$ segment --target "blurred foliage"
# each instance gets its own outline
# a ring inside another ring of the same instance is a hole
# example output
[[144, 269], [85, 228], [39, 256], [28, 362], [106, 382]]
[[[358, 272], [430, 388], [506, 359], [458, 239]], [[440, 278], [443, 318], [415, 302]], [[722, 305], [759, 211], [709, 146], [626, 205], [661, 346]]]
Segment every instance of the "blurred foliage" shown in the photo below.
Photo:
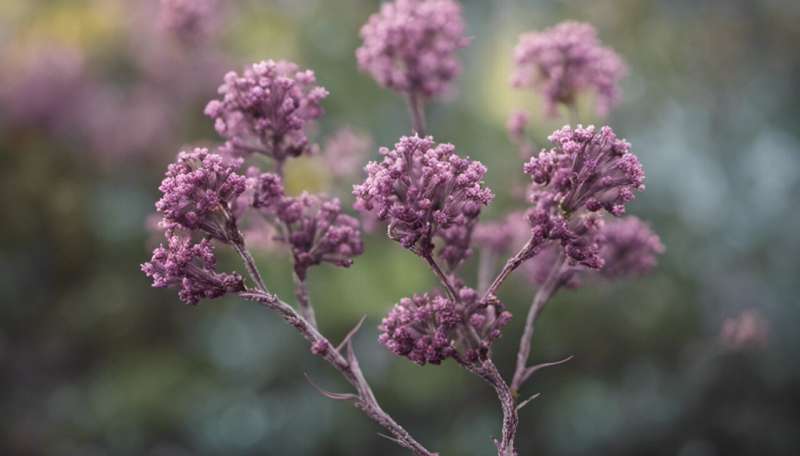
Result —
[[[466, 68], [455, 97], [431, 107], [430, 126], [437, 138], [488, 164], [488, 183], [498, 195], [489, 217], [515, 206], [509, 184], [522, 181], [519, 161], [503, 130], [509, 112], [524, 107], [534, 114], [535, 134], [540, 140], [566, 120], [542, 118], [536, 98], [509, 88], [511, 50], [519, 33], [568, 19], [587, 20], [628, 61], [632, 74], [623, 83], [624, 103], [607, 122], [630, 140], [648, 172], [648, 190], [637, 199], [631, 212], [651, 221], [669, 249], [656, 273], [642, 280], [561, 293], [544, 314], [535, 341], [534, 358], [547, 361], [575, 353], [576, 360], [536, 377], [529, 389], [544, 395], [521, 412], [520, 454], [579, 455], [592, 454], [710, 456], [728, 454], [800, 455], [800, 343], [798, 201], [800, 194], [800, 85], [800, 3], [792, 0], [696, 0], [500, 1], [464, 0], [472, 44], [463, 54]], [[305, 371], [330, 390], [346, 388], [333, 371], [309, 354], [298, 334], [258, 307], [232, 300], [205, 302], [194, 309], [180, 305], [173, 291], [153, 290], [138, 269], [154, 240], [145, 227], [164, 167], [182, 145], [217, 141], [201, 107], [214, 95], [213, 85], [189, 97], [161, 98], [180, 120], [163, 141], [121, 156], [98, 150], [69, 133], [9, 121], [9, 105], [0, 105], [0, 208], [3, 214], [0, 247], [0, 453], [12, 455], [302, 455], [404, 454], [352, 407], [323, 398], [303, 379]], [[318, 269], [312, 275], [312, 293], [324, 331], [337, 340], [365, 313], [369, 321], [355, 342], [366, 372], [385, 408], [429, 447], [447, 455], [492, 454], [490, 437], [498, 433], [499, 411], [490, 389], [452, 364], [421, 368], [392, 356], [376, 343], [377, 321], [398, 298], [430, 288], [434, 281], [417, 259], [377, 234], [367, 239], [367, 252], [350, 270]], [[242, 0], [225, 2], [218, 48], [232, 69], [262, 58], [287, 58], [314, 69], [331, 94], [318, 132], [321, 139], [344, 125], [370, 132], [378, 145], [390, 145], [410, 128], [403, 102], [358, 72], [353, 53], [358, 44], [358, 28], [379, 5], [377, 0]], [[0, 82], [45, 48], [79, 48], [94, 79], [121, 89], [149, 76], [136, 63], [141, 48], [163, 45], [150, 37], [157, 8], [156, 1], [94, 0], [70, 1], [0, 1]], [[730, 349], [719, 342], [724, 319], [755, 308], [770, 324], [767, 347]], [[517, 317], [497, 347], [498, 363], [506, 374], [511, 370], [521, 321], [533, 290], [521, 279], [502, 293]], [[257, 256], [270, 285], [282, 296], [291, 297], [289, 263], [282, 254], [265, 252]], [[323, 189], [331, 183], [311, 164], [302, 160], [289, 169], [290, 189]]]

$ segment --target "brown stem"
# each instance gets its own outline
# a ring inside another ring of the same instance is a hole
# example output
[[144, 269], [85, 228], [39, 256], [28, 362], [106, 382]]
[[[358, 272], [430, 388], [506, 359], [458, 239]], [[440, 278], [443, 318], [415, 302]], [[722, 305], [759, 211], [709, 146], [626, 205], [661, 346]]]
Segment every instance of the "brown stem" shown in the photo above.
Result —
[[318, 355], [339, 371], [342, 375], [358, 392], [352, 399], [357, 407], [375, 422], [383, 427], [394, 436], [394, 441], [413, 452], [416, 456], [437, 456], [437, 454], [429, 451], [412, 437], [405, 429], [396, 422], [381, 408], [376, 399], [360, 368], [351, 344], [347, 343], [347, 359], [318, 330], [315, 325], [309, 322], [292, 307], [267, 290], [251, 255], [244, 247], [244, 242], [234, 243], [235, 249], [245, 263], [247, 269], [253, 280], [257, 283], [258, 289], [245, 291], [239, 294], [241, 298], [259, 303], [268, 309], [276, 312], [288, 323], [292, 326], [311, 344], [312, 352]]
[[538, 245], [532, 236], [525, 245], [512, 257], [508, 260], [501, 271], [488, 288], [484, 294], [484, 300], [490, 296], [495, 295], [500, 287], [510, 274], [520, 266], [527, 260], [530, 259]]
[[504, 380], [491, 359], [487, 359], [475, 364], [470, 364], [462, 361], [458, 361], [468, 370], [481, 378], [492, 386], [496, 393], [501, 406], [503, 415], [501, 435], [500, 440], [495, 440], [498, 452], [498, 456], [518, 456], [515, 446], [516, 433], [518, 428], [518, 411], [514, 396], [511, 389]]
[[561, 283], [564, 260], [563, 254], [560, 254], [546, 280], [536, 293], [529, 310], [526, 320], [518, 351], [515, 372], [512, 381], [511, 388], [514, 393], [518, 393], [522, 385], [530, 376], [533, 372], [532, 368], [527, 366], [528, 360], [530, 355], [535, 323], [547, 302], [557, 290]]
[[424, 101], [420, 95], [415, 92], [411, 92], [406, 97], [408, 106], [412, 117], [412, 123], [414, 131], [420, 136], [426, 136], [426, 123], [424, 107]]
[[425, 253], [420, 254], [440, 281], [444, 287], [453, 303], [457, 302], [457, 294], [453, 286], [445, 273], [441, 269], [433, 258], [430, 253], [425, 252]]
[[311, 304], [307, 284], [305, 279], [299, 277], [297, 273], [293, 273], [293, 278], [295, 286], [294, 290], [300, 311], [303, 317], [314, 327], [318, 327], [313, 307]]
[[292, 307], [279, 299], [276, 295], [258, 290], [253, 290], [238, 294], [244, 299], [256, 302], [277, 313], [288, 323], [296, 329], [314, 348], [314, 352], [337, 370], [356, 390], [358, 394], [353, 396], [354, 405], [361, 410], [372, 420], [383, 427], [394, 436], [396, 442], [408, 449], [418, 456], [436, 456], [437, 454], [428, 450], [418, 442], [401, 426], [381, 408], [371, 388], [363, 375], [351, 346], [348, 345], [347, 359], [313, 326], [307, 321]]

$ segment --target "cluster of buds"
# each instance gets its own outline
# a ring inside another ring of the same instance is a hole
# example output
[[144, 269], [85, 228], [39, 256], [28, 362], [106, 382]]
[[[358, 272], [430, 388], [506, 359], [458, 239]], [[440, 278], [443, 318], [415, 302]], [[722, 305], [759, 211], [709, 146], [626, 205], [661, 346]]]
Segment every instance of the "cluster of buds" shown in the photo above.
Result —
[[381, 221], [389, 222], [389, 237], [424, 257], [430, 255], [434, 248], [433, 239], [438, 236], [444, 244], [440, 251], [449, 265], [456, 266], [469, 251], [464, 247], [483, 207], [493, 199], [493, 194], [482, 182], [487, 169], [479, 162], [459, 157], [452, 144], [438, 144], [430, 137], [402, 137], [393, 149], [383, 148], [379, 151], [383, 157], [382, 162], [371, 162], [366, 166], [367, 178], [363, 183], [354, 187], [354, 194], [357, 198], [356, 205], [363, 210], [373, 211]]
[[529, 199], [533, 206], [528, 213], [536, 245], [552, 240], [560, 242], [571, 261], [593, 269], [602, 269], [603, 260], [600, 254], [600, 244], [597, 234], [604, 224], [597, 211], [604, 210], [616, 216], [624, 214], [626, 204], [634, 198], [634, 192], [644, 190], [644, 173], [638, 158], [630, 152], [630, 145], [624, 140], [618, 139], [610, 127], [596, 128], [592, 126], [571, 128], [566, 126], [552, 134], [549, 138], [554, 147], [548, 150], [542, 150], [538, 156], [532, 158], [524, 165], [524, 172], [532, 177]]
[[597, 114], [604, 116], [618, 103], [620, 95], [619, 82], [625, 75], [627, 70], [621, 58], [612, 50], [601, 45], [594, 28], [589, 24], [574, 22], [565, 22], [540, 32], [530, 32], [522, 35], [515, 51], [516, 70], [513, 77], [514, 86], [520, 88], [537, 88], [545, 101], [546, 112], [550, 115], [555, 115], [559, 104], [574, 105], [577, 95], [583, 91], [593, 91], [595, 96]]
[[205, 113], [215, 121], [215, 130], [228, 141], [227, 146], [233, 152], [240, 155], [260, 153], [270, 157], [281, 163], [288, 157], [297, 157], [312, 150], [307, 133], [310, 123], [322, 116], [321, 101], [328, 96], [327, 90], [317, 85], [314, 73], [309, 70], [301, 70], [292, 62], [269, 60], [251, 65], [240, 75], [234, 72], [228, 73], [219, 89], [221, 97], [208, 103]]
[[257, 180], [253, 204], [256, 209], [264, 215], [273, 219], [278, 225], [280, 234], [277, 238], [289, 244], [293, 255], [295, 271], [300, 279], [304, 280], [308, 268], [325, 262], [342, 267], [350, 267], [354, 257], [363, 253], [363, 247], [358, 220], [342, 212], [340, 201], [335, 198], [304, 193], [296, 197], [286, 196], [281, 177], [271, 173], [263, 173]]
[[493, 300], [489, 303], [478, 299], [478, 293], [471, 288], [463, 287], [458, 290], [456, 300], [439, 294], [423, 294], [401, 299], [383, 320], [379, 328], [380, 332], [379, 341], [395, 354], [406, 357], [418, 365], [439, 364], [449, 358], [455, 358], [461, 362], [472, 363], [485, 356], [494, 340], [500, 337], [502, 328], [506, 326], [511, 319], [511, 315], [498, 300]]
[[356, 52], [359, 67], [370, 75], [383, 87], [414, 96], [430, 97], [443, 94], [461, 71], [461, 65], [457, 58], [456, 52], [470, 44], [464, 33], [465, 28], [460, 4], [454, 0], [396, 0], [384, 4], [380, 11], [372, 16], [360, 31], [364, 43]]

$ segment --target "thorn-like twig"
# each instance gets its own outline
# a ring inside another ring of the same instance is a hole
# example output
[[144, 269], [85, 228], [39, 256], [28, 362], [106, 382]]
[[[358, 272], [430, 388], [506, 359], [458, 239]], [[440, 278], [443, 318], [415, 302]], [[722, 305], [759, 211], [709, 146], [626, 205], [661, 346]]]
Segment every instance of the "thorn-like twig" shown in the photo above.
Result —
[[324, 396], [334, 400], [357, 400], [358, 396], [354, 394], [350, 393], [335, 393], [325, 390], [316, 384], [306, 372], [305, 376], [308, 382]]
[[518, 404], [516, 408], [518, 412], [520, 410], [534, 400], [538, 398], [541, 394], [542, 393], [536, 393], [524, 401]]
[[350, 341], [351, 339], [360, 329], [367, 317], [365, 314], [352, 329], [348, 333], [343, 339], [340, 344], [336, 348], [336, 350], [341, 353], [342, 348], [346, 346]]
[[575, 357], [571, 355], [563, 359], [553, 362], [543, 363], [539, 364], [526, 368], [525, 373], [523, 377], [523, 382], [527, 381], [532, 375], [538, 371], [543, 369], [560, 365], [568, 362]]

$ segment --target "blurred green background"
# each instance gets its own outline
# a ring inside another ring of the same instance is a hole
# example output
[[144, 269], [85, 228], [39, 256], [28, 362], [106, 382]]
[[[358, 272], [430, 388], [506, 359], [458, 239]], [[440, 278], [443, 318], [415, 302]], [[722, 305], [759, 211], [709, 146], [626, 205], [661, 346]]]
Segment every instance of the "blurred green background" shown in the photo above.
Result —
[[[223, 2], [216, 35], [201, 47], [181, 47], [159, 34], [157, 0], [5, 0], [0, 3], [0, 337], [0, 455], [400, 455], [406, 452], [375, 434], [382, 431], [351, 406], [321, 397], [303, 378], [305, 372], [331, 391], [347, 388], [332, 369], [309, 354], [302, 339], [276, 317], [253, 305], [231, 299], [181, 306], [173, 290], [153, 290], [138, 268], [155, 241], [145, 227], [165, 165], [184, 144], [214, 144], [217, 138], [201, 110], [226, 71], [265, 58], [286, 58], [316, 70], [319, 82], [330, 90], [319, 139], [346, 125], [371, 134], [376, 144], [389, 145], [410, 129], [404, 102], [357, 71], [354, 55], [360, 26], [381, 2], [374, 0], [244, 0]], [[465, 67], [454, 97], [435, 105], [429, 113], [432, 134], [489, 165], [488, 184], [499, 195], [487, 218], [515, 207], [510, 182], [523, 179], [520, 162], [503, 129], [507, 116], [518, 107], [533, 111], [535, 136], [542, 138], [566, 121], [543, 119], [535, 97], [510, 89], [511, 53], [519, 33], [570, 19], [590, 21], [630, 65], [631, 75], [623, 81], [624, 101], [606, 122], [631, 141], [648, 174], [647, 186], [629, 212], [649, 220], [668, 248], [657, 270], [645, 279], [562, 292], [544, 314], [534, 344], [534, 360], [547, 361], [574, 354], [572, 363], [541, 373], [526, 389], [544, 394], [521, 412], [521, 455], [800, 455], [800, 309], [798, 305], [800, 198], [800, 3], [793, 0], [688, 0], [506, 1], [464, 0], [471, 46], [462, 53]], [[434, 280], [416, 258], [377, 234], [367, 238], [367, 252], [349, 271], [324, 267], [312, 272], [312, 295], [324, 331], [337, 340], [365, 313], [369, 320], [355, 341], [366, 373], [384, 407], [430, 448], [447, 455], [492, 455], [491, 437], [499, 432], [499, 411], [491, 389], [453, 364], [419, 367], [393, 356], [376, 343], [378, 321], [399, 298], [431, 288]], [[496, 347], [497, 363], [510, 376], [522, 319], [534, 289], [520, 278], [502, 292], [516, 318]], [[725, 344], [720, 335], [725, 321], [749, 310], [759, 315], [768, 334], [766, 344]], [[286, 256], [265, 251], [257, 256], [271, 287], [290, 300], [292, 287]], [[299, 161], [289, 171], [291, 188], [332, 189], [309, 161]], [[583, 122], [600, 122], [583, 109]]]

